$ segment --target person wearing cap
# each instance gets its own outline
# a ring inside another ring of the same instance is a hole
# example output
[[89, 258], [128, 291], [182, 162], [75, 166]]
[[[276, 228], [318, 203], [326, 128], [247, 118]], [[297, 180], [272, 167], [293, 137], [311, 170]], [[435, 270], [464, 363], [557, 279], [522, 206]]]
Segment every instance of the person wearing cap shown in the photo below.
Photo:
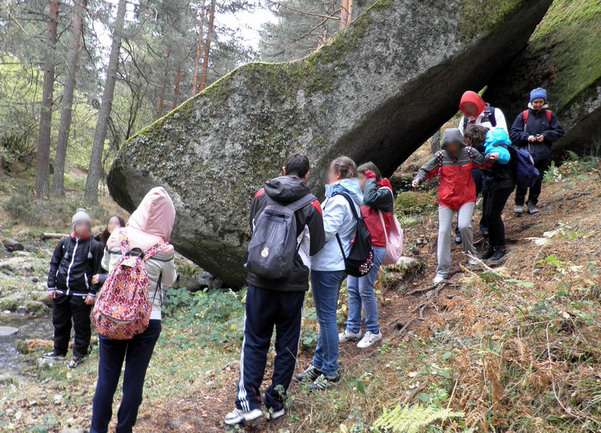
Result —
[[48, 276], [48, 293], [53, 302], [52, 322], [54, 327], [54, 347], [52, 351], [42, 356], [46, 359], [65, 359], [68, 349], [72, 326], [75, 332], [73, 353], [74, 357], [69, 364], [69, 368], [74, 368], [81, 364], [88, 351], [91, 334], [90, 314], [99, 285], [92, 284], [92, 276], [98, 273], [101, 267], [103, 252], [101, 244], [93, 238], [91, 231], [91, 220], [85, 209], [78, 209], [72, 218], [72, 230], [70, 236], [61, 239], [56, 247], [50, 263], [50, 268]]
[[514, 212], [522, 215], [525, 211], [524, 204], [528, 193], [527, 210], [529, 214], [535, 214], [539, 212], [537, 205], [541, 191], [544, 174], [548, 168], [551, 160], [551, 148], [553, 143], [565, 134], [560, 124], [557, 116], [548, 109], [547, 98], [547, 91], [542, 88], [535, 88], [530, 93], [528, 108], [517, 116], [510, 130], [510, 135], [513, 145], [520, 147], [527, 147], [540, 174], [537, 182], [529, 190], [518, 186], [516, 190]]

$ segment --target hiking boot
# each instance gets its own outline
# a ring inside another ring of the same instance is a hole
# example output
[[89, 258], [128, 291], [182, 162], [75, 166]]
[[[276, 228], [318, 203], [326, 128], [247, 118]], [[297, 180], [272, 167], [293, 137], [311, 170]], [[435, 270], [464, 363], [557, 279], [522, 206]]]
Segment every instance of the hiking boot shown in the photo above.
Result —
[[66, 357], [66, 355], [62, 355], [53, 350], [53, 351], [47, 353], [42, 355], [43, 360], [44, 359], [55, 360], [64, 360]]
[[68, 368], [72, 369], [76, 368], [83, 363], [84, 359], [84, 357], [82, 356], [77, 356], [79, 357], [75, 357], [69, 362], [68, 367]]
[[248, 412], [237, 408], [232, 411], [226, 414], [224, 421], [226, 425], [234, 425], [246, 422], [255, 420], [263, 416], [263, 412], [259, 409], [255, 409], [248, 411]]
[[489, 231], [487, 227], [482, 225], [480, 225], [480, 229], [481, 233], [484, 238], [488, 238], [489, 234]]
[[315, 391], [322, 391], [327, 389], [338, 383], [340, 380], [340, 374], [330, 375], [326, 375], [322, 374], [317, 377], [313, 383], [309, 384], [309, 389]]
[[382, 339], [382, 334], [380, 330], [377, 334], [367, 331], [361, 340], [357, 345], [357, 347], [363, 349], [363, 348], [367, 348], [371, 346], [378, 341]]
[[360, 340], [363, 336], [363, 335], [360, 330], [358, 333], [352, 333], [345, 329], [344, 331], [339, 333], [339, 342], [342, 343], [353, 340]]
[[524, 206], [522, 205], [515, 205], [514, 209], [514, 213], [518, 215], [520, 215], [524, 214], [525, 210]]
[[503, 262], [507, 257], [508, 254], [505, 248], [506, 247], [498, 247], [495, 251], [494, 255], [490, 258], [490, 262], [493, 264], [499, 264]]
[[283, 406], [282, 408], [278, 410], [274, 410], [273, 408], [269, 408], [269, 409], [266, 415], [266, 418], [270, 420], [275, 420], [285, 415], [285, 409]]
[[534, 203], [529, 202], [528, 205], [528, 212], [530, 215], [534, 215], [539, 213], [539, 211], [536, 204]]
[[295, 379], [300, 382], [311, 382], [315, 381], [318, 377], [322, 375], [322, 372], [318, 369], [312, 365], [310, 365], [306, 370], [299, 374], [295, 376]]
[[436, 285], [440, 284], [446, 281], [448, 279], [444, 276], [439, 274], [437, 274], [433, 280], [433, 284]]
[[479, 257], [480, 260], [487, 260], [491, 258], [495, 254], [495, 250], [493, 247], [489, 247], [486, 252]]

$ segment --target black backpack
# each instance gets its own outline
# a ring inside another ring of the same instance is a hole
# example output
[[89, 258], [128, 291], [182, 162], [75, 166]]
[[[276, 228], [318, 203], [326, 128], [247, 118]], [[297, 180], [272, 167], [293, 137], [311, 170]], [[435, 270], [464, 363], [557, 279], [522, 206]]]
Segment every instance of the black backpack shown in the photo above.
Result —
[[[483, 122], [487, 120], [490, 122], [492, 127], [495, 128], [497, 124], [495, 113], [495, 107], [491, 107], [488, 103], [483, 113], [484, 114], [482, 120]], [[468, 117], [464, 115], [463, 118], [463, 128], [465, 129], [468, 125], [469, 121]]]
[[283, 279], [289, 275], [293, 268], [296, 255], [300, 247], [300, 243], [297, 238], [297, 226], [295, 212], [316, 200], [315, 195], [309, 194], [294, 202], [285, 205], [275, 201], [266, 195], [267, 205], [263, 211], [256, 217], [252, 235], [248, 248], [246, 267], [248, 271], [264, 279], [273, 280]]
[[374, 262], [374, 258], [371, 240], [371, 235], [367, 226], [362, 216], [358, 215], [355, 205], [351, 197], [345, 193], [335, 193], [334, 195], [340, 195], [344, 197], [349, 204], [354, 217], [357, 223], [356, 232], [352, 247], [349, 255], [345, 257], [344, 248], [338, 233], [336, 236], [338, 242], [344, 259], [346, 273], [351, 276], [360, 277], [367, 275], [373, 266]]

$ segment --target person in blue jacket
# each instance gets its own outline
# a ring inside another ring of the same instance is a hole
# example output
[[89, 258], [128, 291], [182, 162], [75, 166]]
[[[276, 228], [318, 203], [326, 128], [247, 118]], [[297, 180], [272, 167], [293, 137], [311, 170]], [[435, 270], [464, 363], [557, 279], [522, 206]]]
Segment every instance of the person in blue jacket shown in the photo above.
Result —
[[528, 105], [528, 109], [520, 113], [516, 118], [510, 130], [510, 137], [514, 146], [527, 147], [540, 174], [538, 181], [528, 190], [517, 186], [515, 197], [515, 213], [520, 214], [525, 213], [524, 204], [528, 192], [527, 209], [529, 214], [535, 214], [539, 212], [537, 206], [539, 196], [541, 192], [542, 180], [551, 160], [551, 148], [553, 143], [565, 134], [557, 116], [548, 109], [547, 98], [547, 91], [542, 88], [535, 88], [530, 93], [530, 101]]

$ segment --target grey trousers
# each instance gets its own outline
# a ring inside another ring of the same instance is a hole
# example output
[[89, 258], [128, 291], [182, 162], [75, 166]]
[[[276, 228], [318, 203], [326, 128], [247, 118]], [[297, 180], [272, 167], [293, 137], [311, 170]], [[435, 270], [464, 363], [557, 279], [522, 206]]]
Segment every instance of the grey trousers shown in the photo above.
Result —
[[[437, 275], [447, 278], [451, 268], [451, 238], [453, 217], [455, 211], [445, 206], [439, 206], [439, 225], [438, 248], [438, 260]], [[475, 255], [476, 251], [473, 242], [472, 218], [475, 206], [474, 202], [466, 203], [458, 210], [458, 228], [462, 236], [464, 251], [469, 254]]]

